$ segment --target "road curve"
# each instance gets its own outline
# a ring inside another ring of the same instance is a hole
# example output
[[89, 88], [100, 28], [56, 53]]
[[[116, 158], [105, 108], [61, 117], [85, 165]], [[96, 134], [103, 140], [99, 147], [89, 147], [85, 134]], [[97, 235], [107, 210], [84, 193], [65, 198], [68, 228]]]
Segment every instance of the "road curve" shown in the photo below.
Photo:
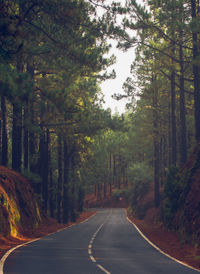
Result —
[[97, 211], [97, 214], [84, 223], [76, 225], [57, 233], [45, 237], [40, 240], [19, 248], [14, 251], [6, 260], [4, 266], [4, 274], [96, 274], [100, 273], [126, 274], [190, 274], [198, 272], [180, 264], [167, 257], [159, 252], [144, 239], [142, 238], [133, 225], [128, 222], [124, 209], [102, 209]]

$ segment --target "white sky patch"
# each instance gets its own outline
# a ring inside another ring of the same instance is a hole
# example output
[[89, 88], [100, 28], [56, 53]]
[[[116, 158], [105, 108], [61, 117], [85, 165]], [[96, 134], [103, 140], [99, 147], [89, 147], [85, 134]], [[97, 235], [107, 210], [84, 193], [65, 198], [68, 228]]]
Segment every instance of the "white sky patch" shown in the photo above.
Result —
[[117, 59], [116, 63], [109, 68], [109, 72], [110, 71], [115, 68], [116, 74], [116, 78], [114, 79], [104, 81], [101, 85], [101, 88], [104, 95], [105, 104], [102, 106], [105, 108], [110, 108], [113, 114], [117, 111], [120, 114], [125, 112], [125, 107], [128, 102], [128, 100], [124, 98], [118, 101], [117, 100], [112, 98], [112, 95], [116, 93], [117, 94], [124, 94], [123, 89], [122, 87], [124, 82], [126, 81], [127, 77], [131, 76], [130, 71], [130, 67], [134, 59], [134, 50], [133, 48], [129, 50], [126, 52], [124, 52], [113, 47], [112, 51], [117, 58]]
[[[108, 45], [109, 44], [112, 44], [113, 48], [110, 51], [109, 55], [110, 57], [113, 53], [115, 55], [117, 59], [115, 64], [108, 68], [109, 73], [110, 72], [114, 69], [116, 72], [116, 78], [111, 80], [107, 80], [103, 82], [100, 86], [101, 86], [102, 92], [104, 94], [104, 98], [105, 104], [104, 102], [103, 106], [105, 109], [110, 108], [113, 115], [116, 111], [120, 114], [124, 113], [125, 111], [126, 104], [130, 102], [125, 98], [118, 101], [117, 100], [112, 98], [112, 95], [117, 94], [124, 94], [123, 88], [122, 87], [127, 78], [131, 76], [130, 71], [130, 67], [133, 62], [135, 58], [135, 50], [136, 49], [132, 48], [125, 52], [116, 48], [117, 42], [115, 41], [109, 41]], [[143, 0], [137, 0], [138, 3], [143, 4]], [[120, 3], [124, 4], [126, 0], [121, 0]], [[120, 1], [115, 1], [118, 2]]]

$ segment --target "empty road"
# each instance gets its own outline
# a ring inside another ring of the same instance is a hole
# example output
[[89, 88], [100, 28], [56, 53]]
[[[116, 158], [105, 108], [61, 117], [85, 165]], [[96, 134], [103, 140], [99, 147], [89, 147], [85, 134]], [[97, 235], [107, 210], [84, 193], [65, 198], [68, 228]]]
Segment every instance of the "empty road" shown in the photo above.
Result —
[[19, 248], [9, 255], [4, 264], [4, 274], [97, 274], [108, 273], [117, 274], [193, 274], [198, 272], [188, 268], [174, 261], [160, 253], [141, 237], [133, 225], [128, 222], [124, 209], [100, 209], [95, 216], [84, 223], [76, 225], [55, 234], [45, 237], [40, 240]]

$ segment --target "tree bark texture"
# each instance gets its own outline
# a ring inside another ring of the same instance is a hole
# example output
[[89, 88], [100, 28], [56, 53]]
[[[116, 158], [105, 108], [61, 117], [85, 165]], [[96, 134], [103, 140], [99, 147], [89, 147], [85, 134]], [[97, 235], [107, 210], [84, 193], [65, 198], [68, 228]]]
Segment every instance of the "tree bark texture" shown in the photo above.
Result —
[[158, 92], [157, 87], [154, 83], [155, 80], [153, 76], [152, 82], [153, 86], [153, 118], [154, 136], [154, 178], [154, 199], [155, 207], [159, 207], [160, 201], [160, 184], [159, 180], [160, 170], [160, 166], [159, 161], [160, 163], [159, 152], [159, 131], [158, 124], [159, 126], [158, 107]]
[[8, 142], [7, 129], [6, 108], [6, 102], [4, 94], [2, 94], [1, 99], [1, 105], [2, 123], [2, 141], [1, 146], [2, 144], [1, 151], [2, 155], [1, 156], [1, 164], [5, 166], [9, 165], [8, 164]]
[[12, 168], [17, 171], [20, 172], [21, 172], [21, 166], [22, 148], [22, 106], [19, 104], [21, 103], [14, 103], [13, 106], [13, 116], [12, 135]]
[[176, 133], [176, 101], [175, 84], [175, 75], [174, 71], [172, 71], [171, 76], [171, 129], [172, 151], [172, 165], [175, 166], [176, 166], [177, 158], [177, 150]]
[[65, 139], [64, 141], [64, 176], [63, 193], [63, 222], [64, 224], [68, 222], [69, 218], [69, 191], [68, 187], [69, 171], [69, 166], [70, 162], [67, 143]]
[[61, 207], [62, 195], [62, 191], [63, 173], [63, 164], [62, 166], [63, 160], [62, 161], [63, 156], [62, 151], [63, 153], [62, 144], [62, 139], [60, 134], [58, 134], [58, 157], [57, 155], [58, 161], [58, 174], [57, 191], [57, 220], [60, 224], [61, 222]]
[[[199, 37], [199, 32], [195, 31], [194, 30], [192, 34], [193, 46], [193, 65], [194, 85], [194, 107], [195, 127], [195, 131], [196, 141], [198, 142], [200, 139], [200, 69], [198, 65], [197, 63], [196, 65], [197, 60], [199, 57], [199, 51], [200, 53], [199, 46], [199, 42], [198, 35]], [[196, 20], [197, 17], [199, 17], [199, 1], [195, 0], [191, 0], [191, 11], [192, 19], [195, 20]]]

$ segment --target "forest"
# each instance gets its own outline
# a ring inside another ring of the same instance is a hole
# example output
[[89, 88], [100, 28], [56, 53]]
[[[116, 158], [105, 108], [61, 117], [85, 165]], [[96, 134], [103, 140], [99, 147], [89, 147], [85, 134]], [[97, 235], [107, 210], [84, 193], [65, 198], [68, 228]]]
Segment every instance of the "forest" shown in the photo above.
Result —
[[[131, 0], [126, 0], [126, 6], [117, 1], [91, 0], [11, 0], [3, 0], [0, 4], [0, 97], [1, 104], [0, 113], [0, 164], [21, 173], [31, 180], [33, 189], [45, 212], [64, 224], [70, 220], [75, 222], [78, 212], [83, 210], [85, 194], [94, 191], [99, 201], [103, 195], [124, 196], [129, 202], [132, 209], [136, 208], [138, 202], [148, 190], [150, 183], [154, 182], [154, 206], [159, 207], [163, 197], [161, 192], [167, 176], [177, 180], [177, 174], [184, 166], [200, 138], [200, 20], [200, 8], [198, 0], [147, 0], [142, 2]], [[111, 115], [111, 110], [102, 108], [103, 97], [100, 86], [102, 82], [115, 77], [115, 72], [108, 73], [107, 69], [116, 61], [114, 56], [108, 54], [111, 47], [110, 38], [118, 42], [118, 48], [124, 51], [134, 48], [135, 52], [131, 68], [131, 75], [123, 85], [123, 93], [114, 95], [114, 99], [131, 98], [125, 113]], [[164, 212], [167, 224], [174, 209], [170, 203], [170, 196], [173, 191], [168, 188], [164, 195], [169, 195]]]

